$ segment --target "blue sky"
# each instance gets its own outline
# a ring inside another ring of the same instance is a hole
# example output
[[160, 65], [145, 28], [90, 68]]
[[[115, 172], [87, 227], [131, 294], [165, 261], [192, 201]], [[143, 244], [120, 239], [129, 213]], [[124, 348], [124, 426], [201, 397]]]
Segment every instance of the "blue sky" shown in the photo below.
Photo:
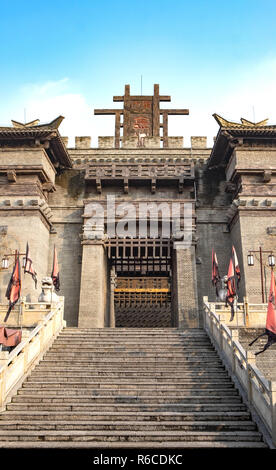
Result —
[[132, 94], [141, 94], [141, 74], [143, 78], [143, 94], [152, 94], [154, 83], [160, 83], [160, 93], [172, 95], [172, 102], [163, 104], [167, 107], [189, 107], [190, 116], [170, 118], [169, 135], [182, 135], [188, 147], [190, 135], [207, 135], [209, 144], [217, 131], [217, 125], [212, 116], [215, 111], [227, 118], [238, 121], [242, 117], [258, 120], [270, 118], [269, 124], [276, 123], [276, 25], [276, 0], [189, 1], [183, 0], [142, 0], [138, 1], [112, 0], [84, 0], [12, 1], [0, 0], [1, 96], [0, 125], [9, 125], [12, 118], [21, 121], [39, 118], [42, 122], [46, 122], [61, 114], [66, 118], [60, 128], [62, 134], [70, 136], [71, 142], [75, 135], [92, 135], [92, 146], [97, 145], [97, 135], [113, 135], [114, 117], [93, 117], [93, 108], [116, 107], [112, 100], [113, 95], [123, 94], [125, 84], [129, 82]]

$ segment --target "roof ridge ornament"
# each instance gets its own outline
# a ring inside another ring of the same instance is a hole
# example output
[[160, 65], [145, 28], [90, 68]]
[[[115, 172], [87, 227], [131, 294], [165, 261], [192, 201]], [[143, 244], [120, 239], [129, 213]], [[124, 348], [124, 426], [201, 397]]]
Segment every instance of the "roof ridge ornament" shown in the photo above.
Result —
[[250, 121], [243, 118], [240, 119], [243, 125], [256, 126], [266, 126], [268, 121], [268, 118], [263, 120], [256, 123]]
[[13, 120], [11, 120], [12, 124], [14, 128], [19, 128], [32, 127], [38, 125], [40, 121], [41, 120], [38, 119], [31, 121], [27, 123], [21, 123], [17, 121]]
[[221, 127], [232, 128], [239, 127], [237, 128], [246, 127], [262, 127], [267, 125], [268, 119], [263, 120], [256, 123], [250, 121], [243, 118], [240, 119], [242, 123], [240, 123], [229, 121], [225, 119], [219, 115], [215, 113], [214, 112], [213, 116], [220, 126]]
[[63, 116], [59, 116], [49, 123], [45, 124], [39, 124], [40, 120], [38, 119], [31, 121], [28, 123], [21, 123], [17, 121], [13, 120], [11, 120], [12, 123], [14, 128], [21, 128], [21, 129], [33, 127], [37, 127], [41, 128], [42, 127], [56, 129], [59, 127], [64, 118]]

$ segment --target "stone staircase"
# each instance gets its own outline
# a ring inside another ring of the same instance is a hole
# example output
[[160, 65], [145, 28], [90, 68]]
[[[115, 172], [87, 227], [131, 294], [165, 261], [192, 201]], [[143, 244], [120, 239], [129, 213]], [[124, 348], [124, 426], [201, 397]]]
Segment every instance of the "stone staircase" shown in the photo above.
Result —
[[64, 328], [44, 357], [27, 378], [0, 416], [0, 448], [12, 447], [35, 448], [51, 447], [76, 448], [159, 448], [195, 448], [220, 447], [263, 448], [267, 447], [250, 414], [234, 386], [204, 331], [199, 329], [180, 330], [172, 328], [166, 329], [141, 329], [135, 328], [97, 329]]

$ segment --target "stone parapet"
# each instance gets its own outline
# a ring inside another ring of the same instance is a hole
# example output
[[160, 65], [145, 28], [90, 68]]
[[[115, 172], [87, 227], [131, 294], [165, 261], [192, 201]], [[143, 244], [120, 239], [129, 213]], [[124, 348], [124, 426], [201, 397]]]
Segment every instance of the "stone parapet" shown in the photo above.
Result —
[[207, 137], [205, 136], [191, 136], [191, 148], [194, 149], [203, 149], [207, 148]]
[[79, 149], [83, 149], [90, 148], [91, 146], [91, 137], [89, 136], [76, 136], [75, 139], [75, 148]]
[[66, 148], [68, 147], [68, 143], [69, 139], [67, 136], [62, 136], [61, 138]]
[[181, 136], [169, 136], [168, 139], [168, 147], [171, 148], [183, 148], [184, 142], [184, 138]]
[[99, 136], [98, 139], [98, 148], [114, 148], [114, 144], [115, 140], [113, 136]]
[[160, 148], [160, 141], [161, 141], [160, 137], [145, 137], [144, 140], [143, 145], [140, 147], [138, 144], [138, 137], [136, 136], [133, 136], [125, 138], [123, 136], [122, 143], [122, 148], [140, 148]]

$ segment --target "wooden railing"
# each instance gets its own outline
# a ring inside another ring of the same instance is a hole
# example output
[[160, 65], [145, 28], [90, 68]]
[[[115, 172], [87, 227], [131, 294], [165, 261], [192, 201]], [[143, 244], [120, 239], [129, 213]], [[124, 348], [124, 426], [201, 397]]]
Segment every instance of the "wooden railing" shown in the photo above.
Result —
[[[238, 340], [238, 329], [229, 328], [223, 321], [220, 315], [221, 310], [220, 305], [213, 302], [208, 302], [208, 297], [204, 297], [204, 327], [212, 342], [224, 363], [228, 369], [238, 381], [249, 403], [256, 412], [271, 437], [273, 445], [276, 446], [276, 381], [267, 380], [256, 366], [256, 356], [250, 351], [246, 352]], [[248, 304], [249, 320], [250, 327], [250, 311], [266, 317], [266, 305]], [[253, 327], [256, 320], [252, 314], [252, 319]], [[244, 304], [239, 304], [244, 314], [243, 308]], [[265, 324], [265, 318], [263, 324]]]
[[38, 324], [30, 333], [27, 337], [22, 334], [22, 341], [10, 353], [2, 351], [0, 355], [0, 410], [4, 409], [7, 399], [11, 392], [28, 372], [36, 360], [42, 356], [47, 350], [57, 335], [65, 325], [64, 317], [64, 298], [59, 296], [59, 302], [51, 305], [48, 313], [44, 311], [44, 317], [39, 320]]

